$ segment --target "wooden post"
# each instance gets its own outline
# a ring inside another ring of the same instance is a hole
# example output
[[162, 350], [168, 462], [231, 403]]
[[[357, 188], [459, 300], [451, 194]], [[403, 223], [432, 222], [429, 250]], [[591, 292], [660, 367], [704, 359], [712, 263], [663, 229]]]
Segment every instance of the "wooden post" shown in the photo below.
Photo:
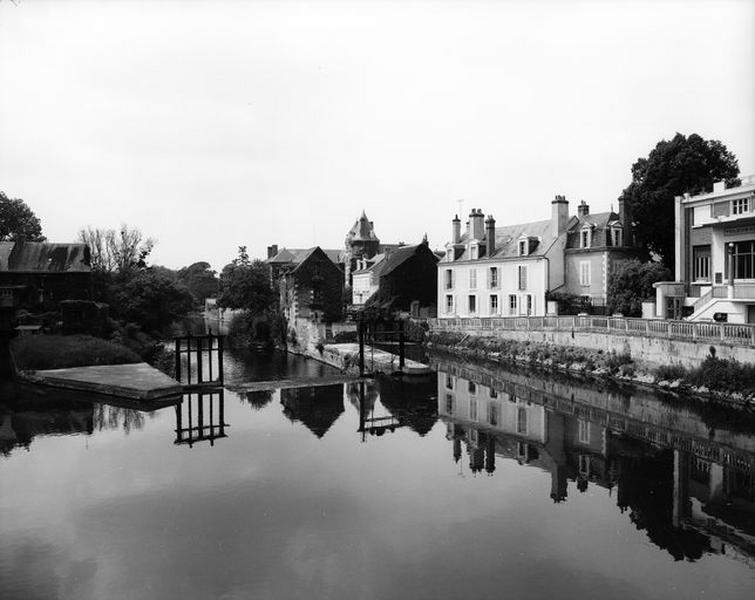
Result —
[[175, 340], [175, 376], [177, 381], [181, 384], [181, 338], [177, 337]]
[[218, 335], [218, 382], [222, 385], [224, 381], [223, 356], [224, 341], [224, 337]]
[[202, 345], [202, 337], [197, 337], [197, 370], [198, 368], [197, 377], [197, 383], [200, 384], [203, 382], [203, 368]]
[[210, 332], [208, 335], [208, 359], [209, 381], [212, 382], [213, 380], [213, 358], [214, 346], [212, 333]]
[[191, 339], [192, 337], [190, 331], [186, 339], [187, 345], [187, 384], [191, 386]]
[[403, 372], [405, 364], [405, 351], [404, 328], [404, 322], [399, 320], [399, 369]]
[[360, 377], [364, 377], [365, 372], [364, 371], [364, 323], [363, 318], [360, 318], [359, 323], [358, 329], [359, 351], [359, 369]]

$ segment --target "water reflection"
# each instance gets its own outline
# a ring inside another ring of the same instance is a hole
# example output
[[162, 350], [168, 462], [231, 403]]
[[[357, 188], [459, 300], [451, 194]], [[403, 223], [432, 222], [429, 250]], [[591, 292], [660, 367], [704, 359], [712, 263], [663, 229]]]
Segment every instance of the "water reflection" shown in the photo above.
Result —
[[710, 410], [703, 416], [690, 401], [675, 405], [650, 394], [631, 396], [623, 390], [598, 390], [569, 381], [562, 382], [531, 378], [515, 373], [494, 373], [459, 365], [441, 364], [437, 373], [438, 411], [452, 443], [452, 455], [462, 474], [465, 467], [473, 474], [494, 475], [498, 458], [514, 460], [524, 467], [535, 467], [551, 474], [550, 498], [557, 503], [568, 500], [570, 481], [578, 494], [586, 492], [591, 484], [608, 490], [621, 513], [627, 513], [637, 529], [645, 531], [650, 540], [678, 560], [696, 560], [706, 553], [730, 554], [755, 567], [755, 498], [753, 437], [710, 422]]
[[224, 390], [220, 388], [206, 390], [199, 390], [184, 394], [182, 402], [175, 406], [176, 423], [175, 432], [176, 436], [174, 443], [178, 445], [187, 444], [191, 449], [195, 443], [208, 441], [210, 445], [214, 447], [215, 440], [227, 437], [226, 430], [228, 425], [225, 421], [225, 405]]
[[325, 386], [292, 388], [281, 390], [281, 403], [283, 407], [283, 414], [292, 422], [299, 421], [319, 438], [323, 437], [344, 411], [343, 399], [344, 395], [344, 388], [343, 384]]
[[33, 439], [38, 436], [59, 435], [92, 434], [95, 423], [93, 408], [92, 404], [84, 404], [62, 408], [50, 402], [46, 407], [39, 405], [33, 409], [18, 409], [5, 405], [0, 405], [0, 453], [8, 457], [15, 448], [30, 449]]

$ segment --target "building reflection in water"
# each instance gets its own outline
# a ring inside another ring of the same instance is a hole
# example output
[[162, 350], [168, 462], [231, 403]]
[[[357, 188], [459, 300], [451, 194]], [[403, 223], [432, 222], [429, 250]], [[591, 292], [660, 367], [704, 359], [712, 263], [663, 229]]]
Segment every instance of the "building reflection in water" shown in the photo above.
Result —
[[319, 438], [323, 437], [344, 411], [343, 398], [343, 384], [281, 389], [281, 400], [284, 415], [293, 422], [298, 421], [305, 425], [309, 430]]
[[618, 391], [602, 391], [572, 382], [553, 383], [516, 374], [478, 372], [448, 363], [439, 365], [437, 376], [437, 407], [441, 420], [446, 423], [447, 437], [452, 443], [453, 458], [463, 471], [466, 452], [471, 473], [494, 475], [497, 460], [508, 459], [549, 472], [551, 479], [550, 496], [554, 502], [567, 501], [571, 481], [578, 492], [585, 492], [591, 484], [608, 489], [621, 513], [626, 513], [637, 528], [646, 532], [650, 540], [678, 560], [699, 558], [707, 552], [731, 555], [755, 567], [755, 437], [746, 426], [741, 433], [726, 426], [714, 426], [688, 402], [673, 405], [649, 393], [637, 398]]
[[195, 391], [184, 394], [182, 402], [175, 406], [176, 422], [175, 432], [176, 436], [174, 443], [179, 445], [186, 444], [191, 448], [195, 443], [208, 441], [212, 447], [216, 439], [227, 437], [226, 430], [228, 426], [224, 419], [225, 408], [224, 403], [224, 390], [220, 388], [214, 388], [210, 390]]

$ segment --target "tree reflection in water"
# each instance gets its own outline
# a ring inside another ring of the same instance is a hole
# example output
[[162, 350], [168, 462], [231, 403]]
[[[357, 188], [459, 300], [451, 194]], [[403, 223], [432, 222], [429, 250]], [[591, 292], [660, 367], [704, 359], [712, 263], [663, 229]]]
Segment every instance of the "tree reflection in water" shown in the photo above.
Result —
[[122, 429], [127, 435], [133, 430], [139, 430], [143, 428], [146, 421], [147, 416], [151, 419], [155, 417], [154, 413], [100, 403], [95, 403], [93, 410], [94, 427], [98, 430], [107, 430]]

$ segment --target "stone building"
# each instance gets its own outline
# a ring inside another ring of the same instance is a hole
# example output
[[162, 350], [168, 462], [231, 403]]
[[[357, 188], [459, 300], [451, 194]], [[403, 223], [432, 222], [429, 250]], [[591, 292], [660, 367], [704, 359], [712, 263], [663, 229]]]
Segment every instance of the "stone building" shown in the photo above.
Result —
[[289, 323], [294, 323], [296, 319], [305, 319], [313, 321], [330, 323], [341, 319], [343, 311], [343, 272], [320, 247], [315, 247], [303, 252], [297, 253], [286, 268], [280, 272], [278, 276], [280, 307]]

